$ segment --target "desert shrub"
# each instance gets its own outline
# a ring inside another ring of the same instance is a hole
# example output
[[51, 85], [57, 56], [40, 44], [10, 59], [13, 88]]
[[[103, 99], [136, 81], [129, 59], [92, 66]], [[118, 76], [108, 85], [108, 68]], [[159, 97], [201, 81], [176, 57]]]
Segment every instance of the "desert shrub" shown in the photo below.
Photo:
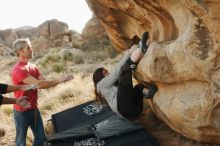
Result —
[[82, 47], [82, 43], [78, 42], [75, 42], [72, 44], [73, 48], [81, 48]]
[[61, 57], [63, 61], [71, 61], [75, 63], [76, 64], [83, 64], [84, 62], [84, 53], [81, 51], [76, 49], [72, 50], [65, 49], [67, 50], [63, 50], [60, 54]]
[[119, 52], [114, 48], [113, 49], [110, 45], [110, 47], [107, 47], [107, 51], [110, 58], [115, 58], [117, 56]]
[[57, 72], [58, 73], [63, 72], [67, 70], [67, 67], [64, 63], [60, 62], [58, 63], [56, 63], [52, 65], [52, 70], [53, 72]]
[[103, 52], [105, 51], [95, 51], [89, 52], [90, 51], [86, 52], [85, 58], [86, 58], [89, 63], [96, 63], [97, 61], [100, 62], [105, 60], [110, 57], [109, 56], [109, 55], [107, 51]]
[[84, 59], [83, 56], [79, 55], [74, 55], [73, 58], [74, 63], [77, 64], [83, 64], [84, 63]]
[[49, 53], [47, 54], [42, 58], [39, 60], [37, 64], [38, 64], [44, 67], [45, 69], [49, 63], [52, 62], [59, 62], [61, 58], [58, 54], [54, 53]]
[[108, 58], [108, 54], [106, 53], [94, 53], [93, 58], [94, 56], [94, 60], [101, 61], [103, 61]]
[[83, 64], [84, 62], [84, 60], [83, 55], [76, 53], [76, 54], [69, 52], [65, 53], [63, 56], [63, 60], [66, 61], [72, 61], [76, 64]]
[[47, 54], [46, 57], [47, 62], [48, 61], [57, 62], [61, 59], [59, 55], [55, 53], [51, 54]]
[[109, 58], [113, 58], [117, 56], [118, 53], [116, 49], [113, 47], [108, 39], [104, 39], [100, 40], [94, 40], [91, 42], [89, 42], [85, 43], [83, 48], [81, 49], [85, 50], [86, 55], [88, 60], [87, 61], [91, 63], [95, 63], [97, 61], [103, 61]]
[[67, 52], [63, 54], [63, 60], [68, 61], [68, 60], [72, 61], [73, 59], [73, 53], [69, 52]]

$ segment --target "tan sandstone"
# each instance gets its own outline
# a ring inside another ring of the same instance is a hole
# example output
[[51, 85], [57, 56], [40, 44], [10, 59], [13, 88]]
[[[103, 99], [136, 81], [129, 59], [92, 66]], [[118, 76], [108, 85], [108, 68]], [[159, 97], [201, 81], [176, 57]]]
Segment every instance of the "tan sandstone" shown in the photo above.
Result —
[[159, 90], [153, 100], [149, 102], [156, 115], [175, 131], [191, 139], [203, 142], [220, 144], [220, 49], [219, 45], [220, 35], [220, 15], [219, 11], [220, 5], [220, 0], [140, 0], [87, 0], [88, 5], [96, 17], [104, 27], [110, 39], [118, 50], [125, 50], [129, 48], [132, 43], [136, 43], [144, 31], [149, 31], [151, 44], [146, 54], [139, 64], [136, 73], [136, 78], [140, 81], [152, 82], [158, 85]]

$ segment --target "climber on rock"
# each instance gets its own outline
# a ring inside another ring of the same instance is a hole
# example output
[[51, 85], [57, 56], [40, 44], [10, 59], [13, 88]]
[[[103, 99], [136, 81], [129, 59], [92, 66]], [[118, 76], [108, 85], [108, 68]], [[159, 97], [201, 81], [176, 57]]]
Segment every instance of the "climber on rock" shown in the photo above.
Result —
[[142, 83], [138, 84], [133, 87], [132, 76], [132, 71], [136, 69], [137, 65], [142, 58], [146, 52], [149, 44], [147, 44], [148, 38], [148, 32], [144, 32], [140, 41], [138, 45], [133, 45], [125, 54], [123, 58], [115, 67], [110, 74], [106, 69], [102, 67], [95, 70], [93, 74], [93, 80], [95, 88], [95, 94], [97, 102], [108, 105], [112, 110], [121, 116], [130, 120], [136, 120], [143, 111], [143, 99], [152, 99], [155, 94], [158, 90], [156, 85], [151, 83], [147, 83], [143, 84]]

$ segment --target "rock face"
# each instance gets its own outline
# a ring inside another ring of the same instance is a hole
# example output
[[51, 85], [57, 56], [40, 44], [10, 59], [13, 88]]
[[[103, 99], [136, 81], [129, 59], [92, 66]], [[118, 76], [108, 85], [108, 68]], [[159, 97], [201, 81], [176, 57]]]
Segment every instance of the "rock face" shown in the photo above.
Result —
[[80, 40], [81, 42], [81, 35], [77, 32], [69, 29], [67, 24], [63, 22], [59, 21], [55, 19], [50, 20], [46, 21], [37, 27], [35, 28], [31, 27], [25, 28], [27, 27], [16, 29], [14, 29], [0, 30], [0, 47], [1, 45], [0, 51], [1, 56], [3, 54], [10, 54], [8, 50], [8, 48], [12, 48], [13, 44], [14, 41], [19, 38], [30, 38], [35, 54], [45, 54], [49, 48], [56, 47], [62, 47], [62, 48], [67, 46], [71, 48], [73, 47], [71, 46], [78, 46]]
[[11, 47], [12, 45], [12, 43], [10, 43], [18, 38], [18, 35], [15, 30], [11, 29], [5, 29], [7, 30], [0, 31], [1, 43], [4, 42], [4, 45]]
[[59, 21], [55, 19], [53, 19], [45, 22], [38, 26], [36, 29], [37, 30], [35, 35], [33, 35], [31, 40], [33, 48], [35, 48], [35, 52], [38, 54], [40, 54], [43, 52], [47, 51], [48, 48], [57, 47], [59, 47], [66, 43], [70, 42], [68, 25], [66, 23]]
[[83, 43], [82, 48], [85, 50], [96, 48], [101, 48], [101, 50], [107, 47], [104, 45], [108, 45], [108, 44], [112, 46], [104, 28], [100, 23], [95, 17], [92, 17], [87, 23], [84, 28], [82, 32], [82, 37]]
[[56, 47], [59, 48], [90, 48], [92, 44], [93, 46], [97, 48], [97, 44], [104, 44], [109, 43], [109, 39], [103, 27], [98, 21], [97, 19], [93, 18], [87, 22], [87, 23], [81, 34], [76, 31], [72, 30], [69, 30], [68, 26], [66, 23], [56, 20], [57, 19], [48, 20], [44, 22], [36, 28], [27, 26], [15, 29], [12, 29], [0, 30], [0, 55], [2, 55], [6, 56], [10, 54], [14, 51], [10, 48], [12, 48], [13, 44], [14, 41], [19, 38], [30, 38], [35, 54], [36, 55], [43, 55], [48, 52], [48, 49]]
[[144, 31], [149, 31], [151, 44], [146, 54], [139, 64], [136, 73], [136, 78], [140, 81], [154, 82], [158, 86], [159, 90], [152, 101], [148, 101], [156, 115], [168, 125], [172, 129], [191, 139], [203, 142], [220, 144], [220, 48], [219, 44], [220, 36], [220, 15], [219, 11], [220, 5], [220, 0], [181, 0], [177, 1], [169, 0], [148, 0], [150, 1], [140, 0], [87, 0], [88, 5], [104, 27], [110, 39], [118, 50], [127, 50], [131, 44], [136, 42]]
[[82, 32], [82, 37], [84, 41], [94, 41], [94, 39], [99, 40], [104, 39], [102, 38], [107, 38], [107, 35], [104, 28], [94, 16], [93, 18], [88, 21], [84, 28]]

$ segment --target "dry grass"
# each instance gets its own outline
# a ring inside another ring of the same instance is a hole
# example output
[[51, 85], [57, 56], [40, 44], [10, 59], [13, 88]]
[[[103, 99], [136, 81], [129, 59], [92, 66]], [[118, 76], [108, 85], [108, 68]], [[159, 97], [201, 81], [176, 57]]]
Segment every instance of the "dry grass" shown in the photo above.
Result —
[[[58, 85], [57, 86], [47, 90], [39, 90], [39, 97], [38, 102], [39, 108], [42, 114], [44, 125], [46, 125], [48, 120], [51, 118], [51, 115], [61, 111], [72, 107], [80, 104], [94, 99], [93, 89], [94, 90], [92, 79], [92, 74], [97, 67], [103, 66], [109, 69], [111, 69], [113, 65], [119, 61], [121, 57], [121, 55], [115, 58], [111, 59], [105, 54], [101, 61], [101, 62], [96, 61], [91, 59], [96, 59], [97, 56], [93, 58], [94, 57], [86, 58], [91, 60], [90, 61], [86, 60], [84, 64], [77, 64], [70, 62], [65, 62], [64, 66], [66, 66], [68, 70], [62, 70], [59, 72], [52, 72], [51, 69], [45, 68], [41, 68], [41, 72], [42, 71], [46, 78], [51, 79], [55, 78], [59, 76], [64, 73], [69, 73], [73, 75], [74, 79], [65, 83]], [[14, 146], [15, 133], [15, 129], [13, 116], [12, 111], [12, 105], [3, 105], [0, 109], [0, 146]], [[14, 57], [9, 58], [3, 60], [5, 61], [1, 63], [2, 59], [0, 62], [0, 65], [4, 64], [4, 71], [0, 72], [1, 78], [0, 83], [11, 83], [9, 73], [10, 75], [10, 70], [12, 66], [12, 61], [14, 64]], [[27, 142], [27, 146], [31, 146], [33, 138], [32, 131], [28, 130]], [[47, 65], [52, 66], [57, 61], [49, 61]], [[5, 96], [9, 97], [13, 96], [12, 94]]]
[[5, 105], [2, 107], [1, 108], [2, 113], [6, 116], [10, 116], [12, 114], [13, 110], [12, 106], [10, 105]]
[[40, 95], [41, 98], [39, 103], [39, 107], [42, 112], [43, 115], [47, 115], [49, 113], [61, 111], [67, 108], [82, 102], [85, 102], [89, 100], [92, 100], [93, 92], [91, 91], [93, 87], [93, 84], [91, 84], [90, 76], [85, 77], [81, 78], [83, 77], [79, 74], [75, 74], [77, 75], [74, 75], [74, 79], [63, 84], [58, 85], [55, 87], [48, 90], [43, 90]]

